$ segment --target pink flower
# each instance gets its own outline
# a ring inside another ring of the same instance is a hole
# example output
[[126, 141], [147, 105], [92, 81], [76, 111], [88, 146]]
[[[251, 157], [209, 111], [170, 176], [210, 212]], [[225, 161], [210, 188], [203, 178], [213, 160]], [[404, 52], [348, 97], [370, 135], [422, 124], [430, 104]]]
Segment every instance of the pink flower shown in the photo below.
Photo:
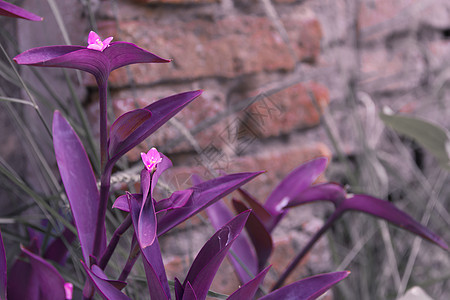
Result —
[[144, 164], [148, 171], [153, 172], [155, 171], [157, 164], [161, 162], [162, 160], [162, 158], [160, 154], [157, 150], [157, 149], [153, 147], [146, 153], [141, 153], [141, 157]]
[[65, 295], [65, 299], [68, 300], [72, 300], [73, 290], [73, 284], [69, 282], [66, 282], [64, 285]]
[[109, 37], [102, 41], [99, 35], [94, 32], [95, 31], [90, 31], [88, 38], [88, 44], [87, 48], [99, 51], [102, 51], [108, 47], [113, 38], [114, 37]]

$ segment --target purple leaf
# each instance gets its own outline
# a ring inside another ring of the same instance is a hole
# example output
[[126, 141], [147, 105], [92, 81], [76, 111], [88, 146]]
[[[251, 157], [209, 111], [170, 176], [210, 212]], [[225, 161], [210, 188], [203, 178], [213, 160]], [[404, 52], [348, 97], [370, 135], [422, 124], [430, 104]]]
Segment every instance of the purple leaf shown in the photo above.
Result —
[[263, 172], [250, 172], [248, 173], [237, 173], [215, 178], [190, 188], [193, 192], [189, 200], [185, 204], [184, 206], [171, 210], [157, 212], [158, 228], [158, 236], [162, 235], [174, 227], [207, 207], [244, 184]]
[[[94, 174], [86, 153], [82, 144], [78, 137], [69, 124], [58, 111], [55, 111], [53, 121], [53, 137], [56, 159], [64, 186], [66, 191], [77, 230], [85, 262], [89, 262], [89, 255], [93, 253], [96, 226], [97, 222], [99, 195]], [[102, 252], [106, 244], [106, 233], [103, 232], [100, 252]]]
[[[31, 264], [20, 259], [17, 259], [14, 263], [9, 272], [9, 276], [7, 284], [7, 295], [9, 300], [21, 300], [25, 299], [30, 300], [39, 300], [39, 279], [33, 270]], [[22, 253], [21, 257], [25, 257]]]
[[269, 228], [273, 218], [271, 214], [249, 193], [245, 190], [241, 188], [238, 189], [238, 190], [252, 210], [254, 214], [258, 217], [265, 226], [267, 228]]
[[183, 300], [196, 300], [198, 299], [194, 290], [190, 282], [187, 282], [182, 299]]
[[292, 199], [289, 202], [284, 208], [285, 209], [290, 208], [311, 202], [318, 201], [328, 201], [332, 202], [336, 206], [346, 198], [346, 192], [344, 188], [337, 184], [331, 183], [324, 183], [309, 187], [297, 195]]
[[7, 282], [7, 268], [6, 257], [2, 236], [0, 231], [0, 299], [2, 300], [6, 300]]
[[0, 0], [0, 15], [5, 16], [19, 18], [25, 19], [33, 21], [41, 21], [44, 19], [43, 18], [32, 13], [24, 9], [7, 2], [2, 0]]
[[127, 285], [127, 283], [119, 280], [112, 280], [108, 279], [108, 278], [104, 272], [98, 265], [94, 264], [92, 264], [91, 270], [93, 274], [94, 274], [101, 279], [105, 280], [106, 281], [115, 287], [116, 289], [121, 290]]
[[[119, 209], [126, 212], [130, 212], [130, 210], [128, 202], [128, 198], [127, 194], [126, 194], [118, 197], [115, 201], [112, 207], [115, 208]], [[133, 194], [131, 195], [137, 199], [138, 199], [139, 203], [143, 202], [142, 201], [142, 194]]]
[[[32, 265], [33, 272], [38, 279], [39, 285], [39, 291], [40, 299], [65, 299], [65, 292], [64, 287], [65, 281], [58, 272], [51, 264], [47, 262], [42, 258], [35, 254], [29, 251], [25, 248], [21, 246], [21, 249], [26, 256], [30, 259], [31, 267]], [[22, 288], [27, 288], [29, 287], [22, 286]]]
[[122, 66], [138, 63], [162, 63], [170, 61], [161, 58], [130, 43], [122, 42], [114, 42], [103, 51], [98, 51], [82, 46], [63, 46], [59, 45], [34, 48], [26, 51], [13, 58], [18, 64], [22, 64], [45, 67], [57, 67], [77, 69], [91, 73], [96, 78], [98, 85], [106, 83], [109, 76], [110, 72]]
[[[242, 283], [246, 283], [252, 279], [254, 275], [258, 273], [258, 262], [256, 258], [255, 252], [244, 235], [239, 235], [231, 248], [234, 253], [239, 259], [239, 261], [232, 255], [228, 253], [228, 258], [229, 258]], [[209, 219], [216, 230], [218, 230], [233, 218], [233, 216], [228, 208], [222, 201], [218, 201], [206, 209]], [[243, 263], [245, 267], [241, 265]], [[251, 276], [248, 271], [252, 274]]]
[[[82, 265], [84, 268], [88, 276], [91, 280], [95, 286], [96, 289], [103, 298], [107, 300], [111, 299], [118, 300], [129, 300], [130, 298], [128, 297], [115, 287], [111, 284], [104, 278], [102, 278], [97, 275], [87, 267], [85, 263], [81, 261]], [[63, 299], [61, 298], [53, 298], [56, 299]]]
[[[246, 224], [245, 227], [247, 231], [252, 242], [258, 258], [258, 271], [263, 269], [272, 252], [273, 248], [273, 244], [272, 239], [270, 234], [265, 227], [252, 211]], [[240, 213], [248, 209], [243, 203], [237, 200], [233, 199], [233, 204], [237, 212]]]
[[202, 248], [194, 260], [184, 282], [183, 286], [186, 294], [187, 283], [190, 283], [197, 297], [204, 300], [206, 296], [213, 279], [221, 263], [225, 257], [229, 249], [242, 230], [249, 215], [250, 211], [248, 211], [238, 215], [216, 232], [206, 243]]
[[[156, 299], [170, 299], [170, 292], [159, 245], [158, 239], [156, 238], [153, 243], [145, 248], [140, 247], [143, 255], [143, 261], [149, 289], [150, 295]], [[128, 201], [136, 236], [138, 237], [138, 241], [140, 246], [138, 225], [140, 208], [142, 203], [141, 203], [129, 193], [127, 193]]]
[[302, 164], [285, 177], [272, 192], [264, 205], [265, 209], [275, 218], [274, 222], [268, 230], [271, 231], [276, 224], [286, 212], [282, 209], [293, 198], [312, 184], [325, 169], [328, 161], [326, 157], [320, 157]]
[[113, 152], [119, 143], [123, 142], [140, 126], [152, 116], [151, 112], [145, 109], [135, 109], [137, 110], [130, 111], [126, 113], [121, 115], [112, 125], [110, 129], [110, 136], [109, 145], [108, 145], [110, 153]]
[[[116, 143], [109, 150], [111, 163], [114, 163], [122, 156], [140, 143], [159, 128], [191, 102], [203, 92], [199, 90], [197, 91], [185, 92], [161, 99], [145, 107], [144, 109], [151, 112], [152, 116], [137, 127], [124, 141]], [[104, 50], [106, 51], [112, 47], [112, 46]]]
[[343, 272], [338, 272], [322, 274], [314, 276], [298, 281], [287, 286], [281, 288], [272, 292], [264, 297], [259, 298], [259, 300], [309, 300], [315, 299], [324, 293], [334, 285], [348, 276], [350, 272], [346, 271], [341, 271]]
[[234, 300], [249, 299], [253, 299], [254, 296], [259, 286], [263, 281], [267, 273], [270, 268], [270, 266], [268, 266], [268, 267], [258, 274], [253, 279], [242, 286], [227, 298], [227, 300]]
[[64, 240], [70, 245], [76, 237], [74, 233], [66, 227], [62, 234], [62, 236], [55, 239], [50, 243], [45, 252], [43, 256], [45, 259], [49, 259], [54, 261], [62, 265], [63, 265], [67, 257], [68, 250], [64, 241]]
[[175, 299], [177, 300], [181, 300], [183, 296], [184, 290], [183, 286], [182, 285], [178, 279], [178, 278], [175, 277], [174, 279], [174, 283]]
[[358, 211], [366, 213], [385, 220], [395, 225], [407, 230], [428, 240], [447, 250], [448, 250], [448, 245], [438, 236], [430, 230], [416, 221], [410, 216], [397, 208], [392, 204], [386, 201], [366, 195], [356, 194], [342, 202], [338, 207], [338, 211], [344, 212], [350, 210]]
[[166, 210], [175, 209], [184, 206], [189, 199], [190, 199], [193, 192], [193, 190], [189, 189], [185, 189], [187, 190], [176, 191], [168, 198], [158, 201], [155, 205], [155, 209], [157, 212], [161, 212]]

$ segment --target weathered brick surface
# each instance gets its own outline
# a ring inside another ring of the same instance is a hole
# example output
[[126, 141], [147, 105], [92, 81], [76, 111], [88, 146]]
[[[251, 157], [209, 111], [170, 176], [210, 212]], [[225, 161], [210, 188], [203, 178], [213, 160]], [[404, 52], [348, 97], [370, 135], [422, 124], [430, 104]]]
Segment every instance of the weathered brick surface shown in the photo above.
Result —
[[202, 4], [219, 2], [222, 0], [131, 0], [137, 3], [144, 4]]
[[[163, 57], [173, 59], [172, 64], [152, 65], [143, 64], [132, 66], [130, 79], [125, 69], [116, 70], [110, 81], [112, 86], [117, 87], [125, 85], [131, 80], [139, 84], [146, 84], [166, 80], [182, 79], [187, 80], [210, 76], [216, 76], [229, 78], [242, 75], [265, 71], [284, 71], [293, 70], [296, 62], [292, 56], [288, 47], [267, 17], [237, 14], [210, 20], [199, 18], [189, 20], [173, 19], [169, 25], [162, 19], [154, 18], [150, 9], [143, 7], [137, 7], [142, 11], [140, 16], [132, 19], [123, 18], [119, 22], [120, 31], [115, 32], [116, 25], [112, 22], [99, 23], [100, 32], [105, 36], [113, 35], [117, 40], [125, 40], [130, 41]], [[310, 10], [296, 10], [285, 17], [285, 26], [290, 38], [298, 60], [312, 62], [316, 60], [320, 49], [321, 30], [320, 24]]]
[[[315, 82], [309, 82], [307, 83], [301, 83], [297, 84], [265, 98], [250, 106], [245, 112], [246, 125], [254, 130], [263, 137], [276, 136], [289, 133], [293, 130], [315, 126], [320, 123], [320, 115], [314, 105], [310, 96], [313, 95], [321, 108], [327, 106], [329, 102], [329, 96], [328, 89], [324, 86]], [[254, 93], [259, 95], [259, 92]]]

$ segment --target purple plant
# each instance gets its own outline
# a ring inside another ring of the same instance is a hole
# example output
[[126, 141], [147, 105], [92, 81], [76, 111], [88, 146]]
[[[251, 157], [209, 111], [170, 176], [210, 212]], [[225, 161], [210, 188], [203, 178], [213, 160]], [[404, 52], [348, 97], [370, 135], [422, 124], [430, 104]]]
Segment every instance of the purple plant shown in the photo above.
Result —
[[0, 15], [5, 16], [17, 18], [20, 18], [32, 21], [41, 21], [44, 19], [43, 18], [28, 11], [3, 0], [0, 0]]
[[[253, 211], [246, 225], [246, 229], [249, 234], [250, 242], [243, 237], [240, 245], [232, 249], [239, 258], [241, 262], [230, 256], [233, 265], [243, 284], [249, 280], [248, 269], [254, 274], [262, 270], [265, 266], [273, 248], [272, 239], [270, 234], [276, 226], [291, 208], [308, 203], [318, 201], [331, 201], [335, 206], [335, 210], [323, 226], [310, 240], [293, 260], [275, 284], [273, 290], [278, 289], [302, 259], [310, 250], [322, 235], [347, 211], [359, 211], [387, 221], [424, 238], [448, 251], [448, 246], [441, 238], [389, 202], [366, 195], [359, 194], [355, 195], [347, 194], [344, 188], [334, 183], [313, 184], [320, 174], [324, 172], [327, 164], [327, 158], [321, 157], [302, 164], [285, 177], [272, 192], [263, 205], [243, 189], [238, 189], [247, 204], [233, 198], [234, 209], [239, 213], [246, 210], [250, 207]], [[208, 214], [214, 227], [218, 228], [224, 222], [231, 218], [232, 214], [224, 204], [219, 202], [207, 209]]]
[[[101, 161], [100, 190], [91, 164], [81, 141], [71, 126], [59, 111], [54, 111], [52, 131], [56, 160], [69, 203], [83, 258], [81, 264], [87, 278], [83, 293], [84, 299], [93, 299], [95, 292], [105, 299], [130, 299], [121, 291], [127, 284], [126, 280], [141, 253], [150, 296], [154, 299], [171, 299], [171, 293], [162, 258], [158, 237], [206, 208], [217, 231], [199, 251], [182, 283], [175, 277], [174, 292], [176, 300], [206, 299], [213, 278], [227, 254], [244, 284], [227, 299], [233, 300], [254, 298], [270, 267], [266, 267], [273, 246], [270, 234], [291, 207], [319, 200], [328, 200], [335, 204], [336, 210], [324, 226], [297, 257], [299, 261], [318, 239], [346, 210], [362, 211], [387, 220], [447, 248], [441, 239], [387, 202], [364, 195], [348, 196], [340, 186], [331, 184], [313, 185], [318, 176], [324, 171], [327, 161], [320, 158], [300, 166], [283, 180], [262, 205], [240, 187], [262, 173], [252, 172], [226, 175], [203, 182], [197, 179], [191, 188], [174, 192], [166, 199], [155, 199], [154, 190], [161, 175], [173, 165], [170, 159], [153, 148], [141, 155], [144, 166], [140, 174], [140, 193], [127, 193], [116, 199], [113, 207], [122, 210], [126, 216], [107, 242], [105, 219], [110, 190], [110, 181], [113, 167], [121, 157], [148, 137], [190, 103], [201, 95], [202, 91], [190, 91], [163, 98], [143, 108], [130, 111], [117, 118], [110, 127], [108, 136], [106, 110], [108, 77], [113, 70], [127, 65], [139, 63], [165, 63], [169, 61], [127, 42], [112, 42], [112, 37], [103, 40], [94, 32], [90, 32], [87, 46], [50, 46], [31, 49], [13, 58], [19, 64], [46, 67], [58, 67], [82, 70], [94, 75], [99, 89], [100, 121], [100, 153]], [[4, 247], [0, 235], [0, 299], [72, 299], [72, 289], [49, 260], [63, 265], [67, 252], [64, 239], [70, 244], [75, 237], [67, 228], [60, 238], [56, 238], [46, 247], [39, 243], [39, 236], [32, 238], [28, 248], [22, 247], [21, 259], [16, 260], [9, 273], [9, 282], [6, 278], [6, 263]], [[259, 299], [314, 299], [348, 276], [349, 271], [323, 274], [301, 280], [263, 296]], [[118, 279], [110, 279], [104, 271], [122, 235], [130, 226], [134, 230], [129, 256]], [[233, 216], [219, 200], [237, 189], [241, 192], [250, 208], [238, 200], [233, 201], [239, 215]], [[283, 279], [297, 263], [294, 261], [275, 287], [281, 286]], [[249, 241], [241, 232], [244, 226], [249, 234]], [[27, 285], [26, 290], [19, 278], [24, 278]], [[229, 255], [230, 248], [237, 256]], [[5, 8], [0, 0], [0, 9]]]

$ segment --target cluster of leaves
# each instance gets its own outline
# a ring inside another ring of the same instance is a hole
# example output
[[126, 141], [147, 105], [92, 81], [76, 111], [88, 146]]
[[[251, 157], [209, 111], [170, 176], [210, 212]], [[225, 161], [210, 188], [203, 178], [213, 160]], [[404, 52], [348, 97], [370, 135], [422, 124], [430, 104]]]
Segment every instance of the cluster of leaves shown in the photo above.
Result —
[[[130, 111], [117, 118], [108, 131], [106, 111], [107, 78], [113, 70], [127, 65], [139, 63], [165, 63], [169, 61], [127, 42], [111, 42], [112, 37], [103, 41], [92, 31], [88, 40], [88, 46], [50, 46], [31, 49], [13, 58], [18, 64], [45, 67], [57, 67], [77, 69], [91, 73], [96, 79], [99, 88], [100, 116], [100, 154], [101, 162], [100, 191], [90, 161], [81, 141], [69, 123], [59, 111], [54, 112], [52, 132], [56, 160], [71, 209], [76, 232], [67, 224], [63, 234], [44, 246], [40, 235], [35, 233], [28, 246], [22, 248], [22, 253], [7, 273], [6, 258], [3, 243], [0, 235], [0, 299], [72, 299], [72, 287], [63, 278], [53, 264], [63, 265], [67, 256], [68, 246], [75, 238], [79, 239], [83, 258], [81, 262], [87, 278], [83, 291], [83, 299], [92, 299], [96, 292], [106, 299], [129, 299], [121, 290], [127, 285], [126, 280], [141, 253], [150, 296], [154, 299], [171, 299], [171, 292], [163, 263], [158, 239], [177, 225], [206, 208], [217, 231], [204, 245], [193, 262], [183, 282], [174, 279], [175, 299], [205, 299], [215, 274], [224, 258], [228, 255], [243, 285], [227, 299], [253, 299], [269, 269], [267, 262], [273, 249], [271, 233], [290, 208], [316, 201], [331, 201], [335, 206], [334, 213], [294, 260], [270, 293], [259, 299], [314, 299], [349, 275], [346, 271], [319, 275], [298, 281], [282, 288], [283, 281], [325, 231], [346, 211], [357, 210], [384, 219], [433, 242], [447, 250], [447, 245], [436, 235], [388, 202], [365, 195], [348, 195], [341, 186], [330, 183], [312, 185], [325, 168], [328, 160], [319, 158], [299, 166], [278, 185], [263, 205], [240, 187], [257, 176], [262, 172], [241, 173], [226, 175], [203, 182], [198, 177], [191, 188], [173, 192], [167, 199], [154, 199], [154, 190], [160, 176], [173, 164], [166, 156], [154, 149], [142, 155], [145, 166], [141, 172], [141, 192], [117, 197], [113, 207], [128, 214], [107, 242], [105, 222], [112, 170], [119, 159], [149, 136], [199, 96], [203, 91], [190, 91], [170, 96], [157, 101], [144, 108]], [[104, 272], [121, 236], [131, 226], [134, 230], [130, 254], [121, 274], [117, 280], [110, 279]], [[0, 11], [3, 15], [19, 17], [37, 21], [39, 17], [0, 0]], [[233, 203], [238, 215], [234, 216], [219, 200], [238, 189], [248, 205], [234, 198]], [[249, 241], [241, 232], [244, 228], [248, 231]], [[231, 248], [235, 256], [228, 254]]]

